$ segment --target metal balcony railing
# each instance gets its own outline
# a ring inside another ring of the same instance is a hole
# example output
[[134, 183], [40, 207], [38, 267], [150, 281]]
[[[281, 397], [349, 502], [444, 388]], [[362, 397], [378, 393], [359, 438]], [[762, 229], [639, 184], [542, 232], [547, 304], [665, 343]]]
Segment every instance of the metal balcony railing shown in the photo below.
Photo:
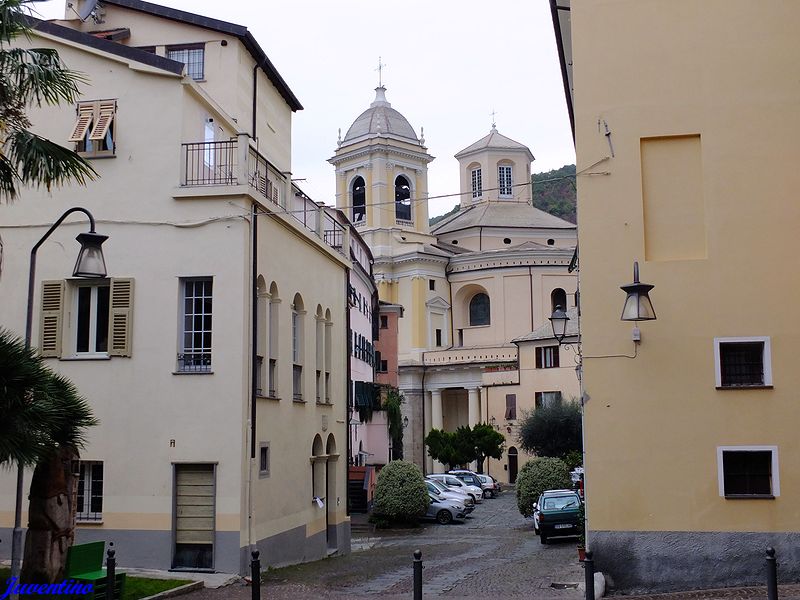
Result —
[[211, 353], [184, 352], [177, 355], [177, 372], [209, 372], [211, 369]]

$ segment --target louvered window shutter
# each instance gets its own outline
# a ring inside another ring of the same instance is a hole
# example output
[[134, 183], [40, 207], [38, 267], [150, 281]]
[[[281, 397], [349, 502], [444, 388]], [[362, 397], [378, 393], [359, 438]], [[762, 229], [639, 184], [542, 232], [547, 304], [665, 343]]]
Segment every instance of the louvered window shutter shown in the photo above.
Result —
[[60, 357], [62, 345], [62, 326], [65, 283], [62, 279], [55, 281], [42, 281], [42, 298], [40, 320], [40, 334], [39, 345], [41, 357]]
[[131, 350], [134, 282], [133, 278], [112, 278], [110, 294], [110, 333], [109, 356], [131, 356]]
[[116, 102], [113, 100], [109, 101], [102, 101], [99, 103], [98, 114], [94, 127], [89, 137], [90, 140], [103, 140], [105, 137], [112, 122], [116, 107]]
[[69, 138], [68, 141], [73, 142], [79, 142], [83, 140], [93, 120], [94, 114], [94, 106], [91, 102], [86, 104], [80, 104], [78, 107], [78, 116], [77, 121]]

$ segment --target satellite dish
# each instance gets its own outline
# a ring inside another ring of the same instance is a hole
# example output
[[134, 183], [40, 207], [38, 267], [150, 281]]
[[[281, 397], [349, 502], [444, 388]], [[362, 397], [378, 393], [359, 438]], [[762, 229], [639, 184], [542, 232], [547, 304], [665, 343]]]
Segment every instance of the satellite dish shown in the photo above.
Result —
[[78, 14], [80, 19], [85, 22], [89, 17], [95, 9], [97, 4], [98, 0], [85, 0], [82, 5]]

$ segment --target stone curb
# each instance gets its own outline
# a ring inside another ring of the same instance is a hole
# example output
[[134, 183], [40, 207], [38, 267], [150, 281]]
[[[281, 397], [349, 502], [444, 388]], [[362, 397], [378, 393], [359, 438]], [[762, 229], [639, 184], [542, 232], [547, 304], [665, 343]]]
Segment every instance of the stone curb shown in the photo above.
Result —
[[204, 583], [201, 581], [195, 581], [190, 583], [155, 594], [142, 599], [143, 600], [160, 600], [177, 596], [184, 595], [204, 587]]

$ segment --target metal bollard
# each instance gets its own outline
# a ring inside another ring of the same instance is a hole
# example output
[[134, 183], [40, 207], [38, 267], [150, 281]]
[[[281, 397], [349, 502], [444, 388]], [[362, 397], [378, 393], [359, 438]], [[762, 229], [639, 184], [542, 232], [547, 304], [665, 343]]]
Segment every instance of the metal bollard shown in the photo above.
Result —
[[107, 551], [107, 557], [106, 564], [107, 568], [106, 583], [106, 591], [105, 596], [106, 600], [114, 600], [115, 588], [115, 570], [116, 566], [115, 551], [113, 548], [113, 542], [111, 542]]
[[259, 560], [260, 552], [254, 549], [251, 553], [252, 560], [251, 561], [251, 575], [252, 579], [251, 586], [251, 600], [260, 600], [261, 596], [260, 591], [261, 580], [260, 567], [260, 558]]
[[585, 600], [594, 600], [594, 567], [593, 554], [590, 550], [586, 550], [585, 554], [585, 558], [583, 562], [585, 571]]
[[423, 567], [422, 560], [422, 553], [419, 549], [414, 551], [413, 556], [413, 600], [422, 600], [422, 571]]
[[767, 582], [768, 600], [778, 600], [777, 571], [777, 561], [775, 557], [775, 549], [771, 547], [767, 547], [766, 552]]

